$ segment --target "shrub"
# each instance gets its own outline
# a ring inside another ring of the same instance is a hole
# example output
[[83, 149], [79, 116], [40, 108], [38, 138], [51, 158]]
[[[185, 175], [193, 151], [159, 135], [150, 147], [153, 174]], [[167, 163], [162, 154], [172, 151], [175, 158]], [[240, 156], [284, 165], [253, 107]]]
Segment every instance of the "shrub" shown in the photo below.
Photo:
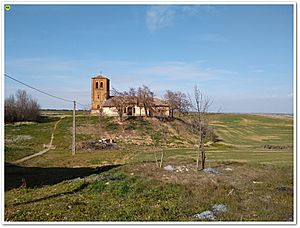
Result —
[[18, 90], [15, 95], [10, 95], [9, 97], [5, 99], [5, 108], [4, 106], [5, 114], [5, 123], [13, 122], [26, 121], [38, 121], [40, 118], [40, 106], [37, 101], [37, 100], [30, 98], [32, 97], [25, 92], [27, 91], [22, 90]]

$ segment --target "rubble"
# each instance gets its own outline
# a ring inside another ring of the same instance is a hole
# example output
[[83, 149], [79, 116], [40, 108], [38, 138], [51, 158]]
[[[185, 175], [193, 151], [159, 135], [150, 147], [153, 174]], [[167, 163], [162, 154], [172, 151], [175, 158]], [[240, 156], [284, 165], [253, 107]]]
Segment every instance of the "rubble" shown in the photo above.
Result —
[[168, 171], [183, 172], [187, 172], [190, 170], [185, 166], [177, 166], [175, 167], [171, 165], [168, 165], [164, 167], [164, 170]]
[[170, 165], [168, 165], [164, 167], [164, 170], [169, 171], [174, 171], [174, 167]]
[[207, 210], [202, 212], [198, 214], [196, 214], [192, 216], [194, 219], [201, 220], [216, 220], [216, 216], [221, 213], [228, 211], [228, 209], [226, 205], [222, 204], [216, 204], [211, 207], [211, 210]]
[[193, 218], [199, 220], [204, 220], [206, 219], [211, 220], [215, 220], [215, 216], [212, 211], [208, 210], [203, 212], [202, 212], [198, 214], [193, 215]]
[[202, 170], [206, 173], [215, 174], [213, 175], [218, 175], [221, 173], [215, 169], [211, 168], [206, 168]]

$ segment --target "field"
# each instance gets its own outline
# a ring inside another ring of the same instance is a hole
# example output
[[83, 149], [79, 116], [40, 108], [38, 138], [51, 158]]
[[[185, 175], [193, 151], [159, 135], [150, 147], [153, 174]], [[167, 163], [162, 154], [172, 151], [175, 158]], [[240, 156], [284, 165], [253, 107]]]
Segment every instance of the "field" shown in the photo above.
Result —
[[[197, 136], [190, 131], [187, 124], [187, 117], [181, 117], [169, 122], [162, 122], [157, 119], [143, 118], [130, 118], [119, 124], [116, 118], [106, 117], [99, 122], [99, 117], [82, 112], [77, 115], [77, 143], [104, 138], [115, 138], [119, 149], [103, 150], [86, 150], [78, 148], [74, 157], [71, 152], [72, 130], [72, 117], [70, 112], [45, 112], [45, 121], [38, 123], [28, 123], [5, 125], [5, 221], [198, 221], [193, 215], [209, 210], [215, 204], [225, 204], [228, 210], [216, 216], [215, 221], [293, 221], [294, 193], [293, 172], [293, 119], [289, 117], [245, 114], [211, 114], [210, 119], [218, 138], [216, 143], [206, 142], [206, 166], [218, 173], [208, 173], [196, 169], [196, 145]], [[15, 162], [21, 158], [34, 154], [42, 150], [50, 141], [53, 132], [53, 148], [43, 154], [21, 162]], [[154, 154], [159, 158], [163, 151], [164, 155], [162, 169], [156, 166]], [[163, 129], [167, 129], [166, 140], [162, 140]], [[163, 169], [169, 165], [175, 169], [171, 171]]]

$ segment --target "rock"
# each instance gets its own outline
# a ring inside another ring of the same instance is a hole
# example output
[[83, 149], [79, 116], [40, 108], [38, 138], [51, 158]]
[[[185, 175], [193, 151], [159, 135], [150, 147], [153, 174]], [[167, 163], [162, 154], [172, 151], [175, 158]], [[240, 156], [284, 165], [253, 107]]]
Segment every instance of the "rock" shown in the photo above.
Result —
[[32, 138], [32, 136], [30, 135], [18, 135], [14, 138], [13, 139], [14, 142], [25, 141], [33, 139]]
[[194, 220], [195, 219], [202, 220], [206, 219], [211, 220], [215, 220], [215, 216], [213, 212], [208, 210], [206, 211], [204, 211], [201, 213], [193, 215]]
[[212, 206], [211, 211], [212, 211], [214, 215], [216, 215], [220, 213], [225, 212], [228, 210], [226, 206], [223, 204], [216, 204]]
[[228, 211], [228, 208], [223, 204], [216, 204], [212, 206], [211, 210], [204, 211], [198, 214], [193, 215], [194, 220], [195, 219], [202, 220], [206, 219], [211, 220], [215, 220], [217, 215], [220, 213], [222, 213]]
[[219, 171], [215, 170], [217, 169], [210, 168], [206, 168], [202, 170], [204, 171], [204, 172], [216, 175], [220, 174]]
[[170, 165], [168, 165], [164, 167], [164, 170], [169, 171], [174, 171], [174, 167]]
[[224, 169], [227, 171], [232, 171], [233, 169], [228, 167]]
[[283, 186], [279, 187], [278, 187], [275, 189], [279, 192], [286, 192], [291, 191], [291, 188]]

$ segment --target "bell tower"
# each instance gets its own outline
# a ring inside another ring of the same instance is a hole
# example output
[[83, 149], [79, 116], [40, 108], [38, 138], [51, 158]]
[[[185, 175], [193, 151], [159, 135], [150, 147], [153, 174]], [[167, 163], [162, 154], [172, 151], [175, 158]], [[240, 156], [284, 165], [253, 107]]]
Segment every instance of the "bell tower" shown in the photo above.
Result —
[[109, 86], [110, 81], [109, 79], [101, 75], [97, 75], [99, 76], [92, 77], [92, 95], [91, 100], [92, 108], [91, 106], [92, 111], [97, 110], [99, 110], [105, 100], [107, 100], [110, 96], [109, 92], [110, 90], [110, 84]]

